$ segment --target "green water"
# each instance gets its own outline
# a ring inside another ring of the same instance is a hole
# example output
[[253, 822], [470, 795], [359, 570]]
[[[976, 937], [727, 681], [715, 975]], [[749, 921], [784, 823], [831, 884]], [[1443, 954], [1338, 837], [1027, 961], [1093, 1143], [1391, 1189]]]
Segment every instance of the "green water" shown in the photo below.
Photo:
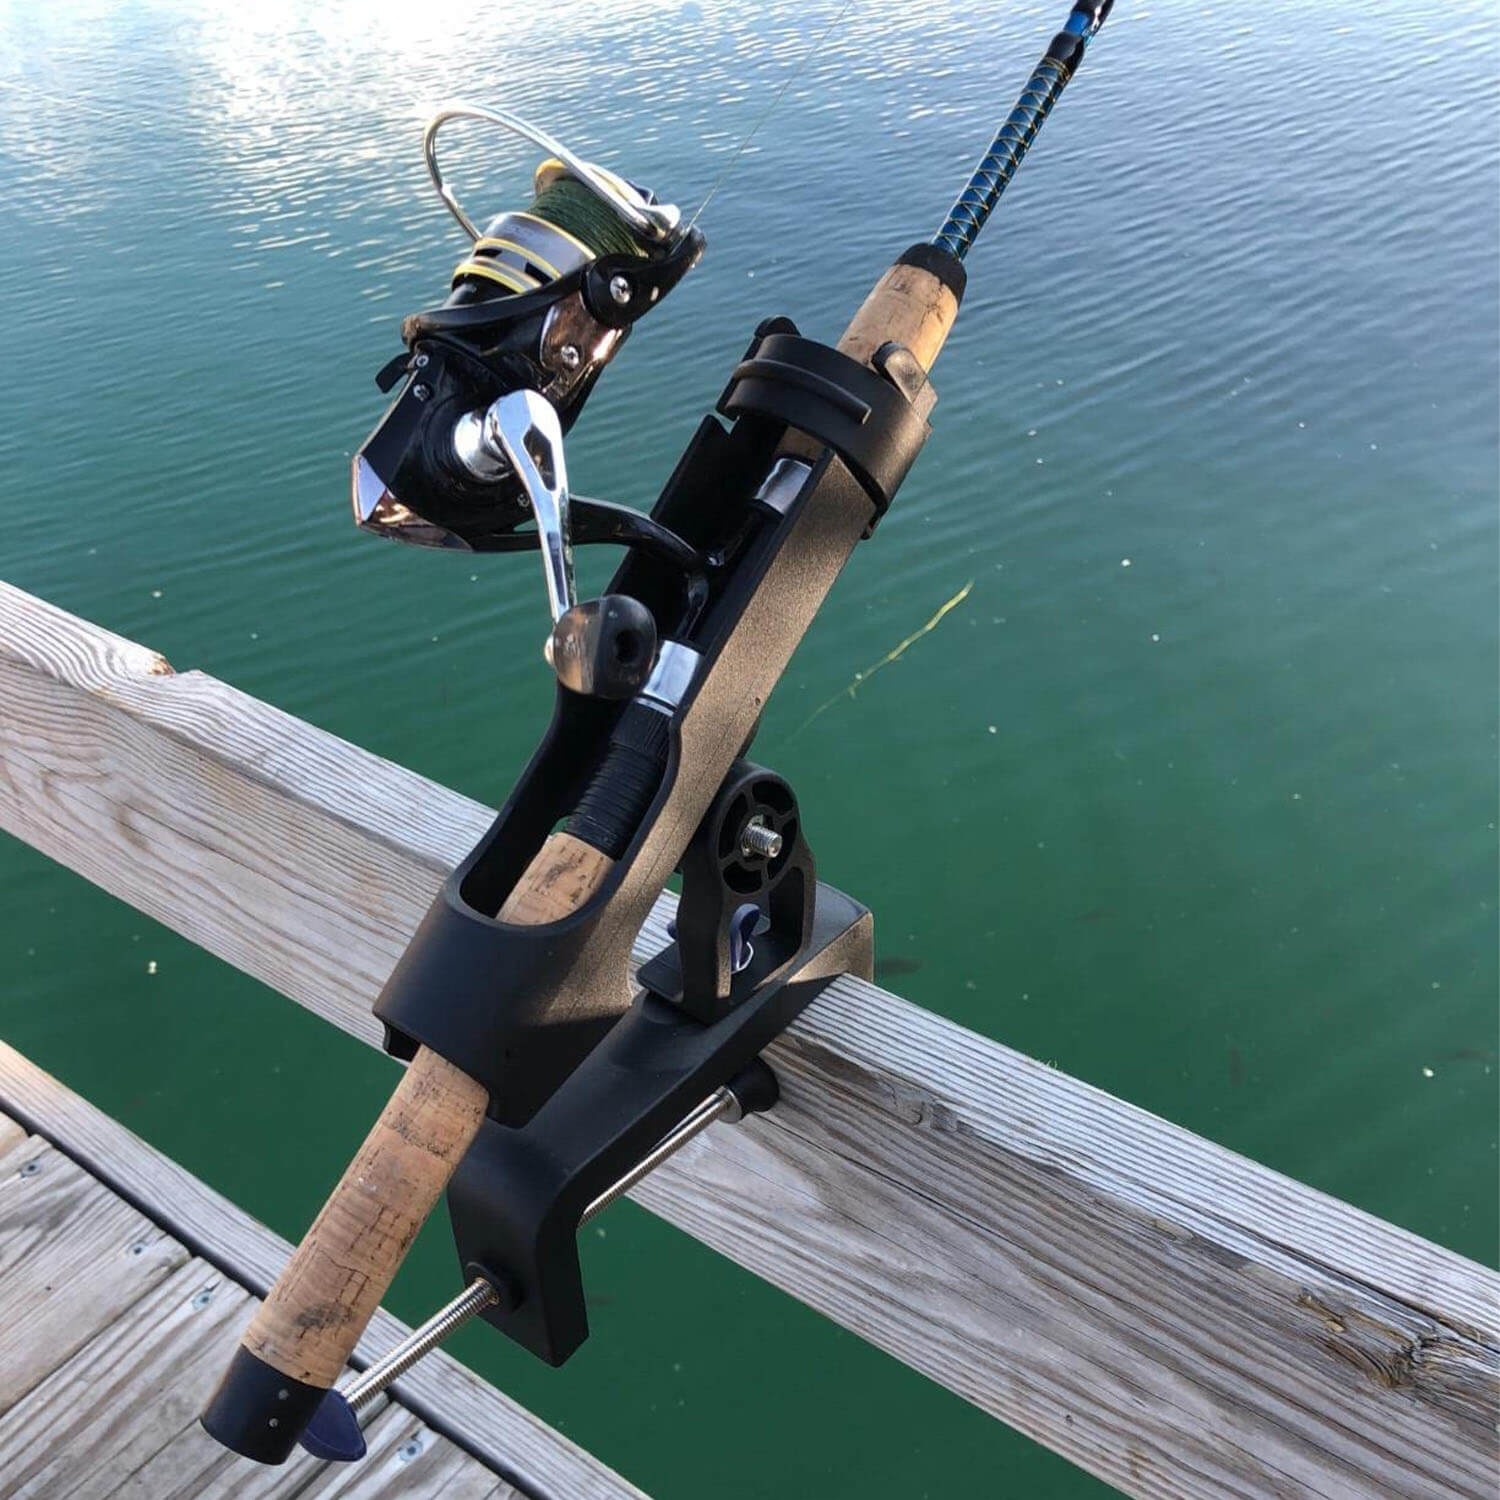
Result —
[[[756, 754], [798, 784], [823, 873], [874, 907], [888, 983], [908, 997], [1384, 1217], [1486, 1262], [1496, 1256], [1497, 44], [1490, 6], [1381, 1], [1355, 8], [1122, 3], [970, 262], [971, 295], [941, 365], [935, 436], [878, 539], [860, 551], [774, 699]], [[15, 4], [0, 7], [0, 305], [11, 362], [0, 429], [0, 577], [484, 800], [498, 801], [544, 725], [551, 692], [535, 651], [544, 608], [534, 560], [432, 556], [359, 537], [347, 521], [347, 459], [381, 407], [370, 376], [397, 348], [398, 316], [435, 300], [461, 244], [425, 184], [416, 131], [429, 104], [455, 93], [536, 115], [584, 152], [696, 205], [836, 5], [610, 4], [578, 7]], [[647, 504], [759, 317], [783, 311], [830, 337], [893, 253], [932, 228], [1059, 18], [1058, 4], [994, 8], [861, 0], [801, 71], [705, 213], [709, 256], [609, 371], [569, 449], [578, 489]], [[563, 1372], [548, 1371], [473, 1329], [458, 1354], [658, 1496], [1087, 1496], [1100, 1485], [627, 1204], [588, 1237], [595, 1337]], [[298, 1237], [392, 1083], [392, 1066], [11, 840], [0, 843], [0, 1034], [288, 1237]], [[451, 155], [477, 205], [515, 203], [529, 163], [495, 139], [471, 135]], [[427, 1232], [390, 1302], [415, 1319], [453, 1289], [446, 1227]], [[849, 693], [853, 680], [972, 584], [935, 629]]]

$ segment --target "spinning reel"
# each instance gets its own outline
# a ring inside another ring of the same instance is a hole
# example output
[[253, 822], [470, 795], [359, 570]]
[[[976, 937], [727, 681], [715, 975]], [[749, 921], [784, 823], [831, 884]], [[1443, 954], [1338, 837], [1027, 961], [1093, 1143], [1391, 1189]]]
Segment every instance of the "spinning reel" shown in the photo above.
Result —
[[[406, 543], [481, 552], [540, 549], [554, 630], [545, 653], [565, 687], [608, 699], [627, 698], [643, 685], [655, 659], [656, 628], [649, 610], [620, 594], [578, 604], [574, 592], [572, 547], [607, 541], [646, 550], [679, 571], [688, 595], [703, 571], [696, 549], [653, 518], [623, 506], [570, 494], [562, 442], [602, 372], [637, 322], [701, 258], [703, 237], [653, 194], [578, 157], [547, 134], [509, 113], [454, 103], [435, 114], [424, 131], [424, 156], [438, 194], [472, 242], [443, 305], [405, 318], [401, 330], [406, 349], [376, 376], [381, 390], [402, 389], [353, 461], [352, 498], [357, 525]], [[454, 118], [496, 123], [549, 153], [535, 171], [530, 208], [500, 213], [480, 232], [444, 179], [435, 155], [438, 132]]]

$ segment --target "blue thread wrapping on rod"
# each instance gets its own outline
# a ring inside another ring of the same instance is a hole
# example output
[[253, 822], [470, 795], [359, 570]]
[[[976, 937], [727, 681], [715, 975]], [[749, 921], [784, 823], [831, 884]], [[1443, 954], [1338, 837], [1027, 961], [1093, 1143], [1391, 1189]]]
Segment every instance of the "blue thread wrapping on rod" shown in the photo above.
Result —
[[1069, 15], [1064, 28], [1052, 42], [999, 131], [931, 243], [962, 260], [1016, 172], [1040, 128], [1080, 62], [1089, 39], [1100, 29], [1114, 0], [1079, 0]]

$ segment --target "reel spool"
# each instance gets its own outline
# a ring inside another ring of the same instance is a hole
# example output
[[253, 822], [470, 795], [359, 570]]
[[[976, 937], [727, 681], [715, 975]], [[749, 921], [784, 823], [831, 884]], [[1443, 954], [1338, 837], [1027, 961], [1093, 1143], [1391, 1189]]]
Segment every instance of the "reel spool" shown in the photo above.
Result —
[[[523, 477], [497, 438], [498, 415], [486, 421], [499, 399], [519, 390], [538, 394], [555, 412], [558, 438], [571, 427], [600, 374], [638, 320], [699, 260], [703, 237], [651, 193], [576, 156], [552, 137], [508, 113], [455, 103], [433, 116], [424, 133], [424, 153], [437, 192], [473, 243], [453, 273], [450, 294], [442, 306], [406, 318], [401, 329], [406, 349], [376, 379], [384, 391], [405, 385], [354, 459], [352, 497], [356, 522], [362, 528], [406, 543], [476, 551], [507, 551], [548, 545], [540, 530], [519, 529], [539, 516]], [[535, 172], [531, 205], [499, 214], [480, 232], [443, 178], [436, 159], [436, 136], [453, 119], [479, 119], [516, 133], [548, 153]], [[696, 561], [692, 549], [636, 511], [578, 497], [569, 508], [564, 478], [563, 534], [553, 551], [567, 552], [572, 543], [606, 540], [648, 546], [686, 567]], [[562, 466], [559, 440], [553, 468]]]

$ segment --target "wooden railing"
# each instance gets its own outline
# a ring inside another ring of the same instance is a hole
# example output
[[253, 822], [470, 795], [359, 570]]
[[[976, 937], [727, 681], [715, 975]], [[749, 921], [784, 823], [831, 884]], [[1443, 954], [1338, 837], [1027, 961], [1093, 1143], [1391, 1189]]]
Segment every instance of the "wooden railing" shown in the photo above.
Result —
[[[1500, 1379], [1500, 1276], [855, 979], [836, 981], [770, 1055], [785, 1095], [771, 1116], [709, 1133], [633, 1192], [640, 1203], [979, 1406], [1133, 1496], [1494, 1497]], [[379, 1044], [369, 1005], [444, 874], [487, 826], [489, 810], [196, 672], [174, 673], [158, 655], [0, 584], [0, 825], [365, 1042]], [[666, 897], [641, 935], [641, 954], [663, 946]]]

